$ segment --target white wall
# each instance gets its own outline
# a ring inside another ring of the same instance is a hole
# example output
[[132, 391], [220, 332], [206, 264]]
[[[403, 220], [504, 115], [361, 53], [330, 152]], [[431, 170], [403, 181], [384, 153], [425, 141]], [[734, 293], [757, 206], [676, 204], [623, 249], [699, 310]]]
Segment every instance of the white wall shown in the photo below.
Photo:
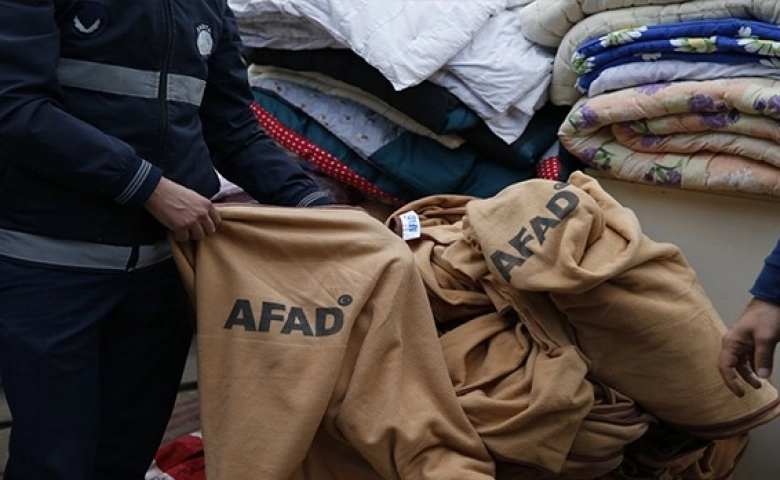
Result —
[[[635, 211], [646, 233], [655, 240], [672, 242], [678, 245], [694, 268], [715, 306], [728, 325], [735, 320], [750, 297], [749, 290], [763, 263], [764, 257], [771, 251], [780, 236], [780, 199], [763, 199], [661, 188], [600, 178], [603, 187], [625, 206]], [[733, 480], [780, 480], [780, 418], [753, 431], [748, 447]], [[780, 352], [777, 353], [773, 380], [774, 385], [780, 385]]]

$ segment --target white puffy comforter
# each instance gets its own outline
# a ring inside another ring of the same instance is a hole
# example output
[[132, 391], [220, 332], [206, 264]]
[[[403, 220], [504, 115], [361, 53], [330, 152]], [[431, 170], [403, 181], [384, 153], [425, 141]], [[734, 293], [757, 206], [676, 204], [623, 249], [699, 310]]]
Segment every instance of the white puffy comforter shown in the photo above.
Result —
[[429, 80], [449, 90], [482, 118], [487, 126], [499, 137], [510, 144], [522, 134], [535, 111], [546, 101], [552, 70], [554, 52], [528, 41], [522, 31], [519, 13], [532, 0], [472, 0], [465, 2], [441, 0], [228, 0], [238, 19], [243, 41], [247, 46], [295, 50], [326, 48], [350, 48], [377, 69], [399, 90]]
[[[350, 48], [385, 75], [398, 90], [416, 84], [429, 77], [469, 43], [490, 17], [506, 9], [508, 0], [476, 0], [462, 1], [440, 0], [300, 0], [229, 0], [229, 5], [238, 18], [248, 19], [281, 13], [294, 24], [301, 20], [310, 21], [323, 29], [340, 43]], [[282, 31], [281, 22], [274, 25]]]

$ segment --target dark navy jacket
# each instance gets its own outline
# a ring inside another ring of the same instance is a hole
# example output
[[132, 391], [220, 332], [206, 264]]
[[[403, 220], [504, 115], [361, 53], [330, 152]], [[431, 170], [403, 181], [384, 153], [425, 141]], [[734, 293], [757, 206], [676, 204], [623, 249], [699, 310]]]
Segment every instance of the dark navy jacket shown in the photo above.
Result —
[[240, 42], [234, 17], [224, 0], [0, 0], [0, 229], [117, 245], [151, 243], [165, 238], [165, 230], [142, 206], [163, 175], [210, 198], [220, 187], [214, 168], [263, 203], [296, 206], [329, 203], [328, 199], [290, 157], [262, 132], [248, 105], [253, 101], [240, 55]]

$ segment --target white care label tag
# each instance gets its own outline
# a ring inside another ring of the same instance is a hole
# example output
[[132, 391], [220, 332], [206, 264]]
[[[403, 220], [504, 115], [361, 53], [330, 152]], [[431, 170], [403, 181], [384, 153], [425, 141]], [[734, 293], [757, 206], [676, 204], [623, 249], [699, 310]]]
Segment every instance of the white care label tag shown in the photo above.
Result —
[[421, 234], [421, 229], [419, 217], [413, 210], [399, 215], [402, 227], [402, 238], [406, 241], [420, 238]]

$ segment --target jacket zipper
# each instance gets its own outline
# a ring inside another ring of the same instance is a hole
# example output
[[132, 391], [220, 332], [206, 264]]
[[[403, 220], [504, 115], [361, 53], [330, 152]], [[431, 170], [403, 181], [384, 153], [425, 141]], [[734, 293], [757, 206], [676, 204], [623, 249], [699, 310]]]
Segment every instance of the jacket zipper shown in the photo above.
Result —
[[136, 269], [139, 258], [140, 248], [138, 244], [134, 244], [131, 249], [131, 253], [126, 266], [125, 271], [129, 273], [134, 271]]
[[[160, 71], [160, 82], [158, 92], [158, 99], [161, 110], [161, 115], [159, 157], [161, 162], [164, 155], [168, 129], [168, 114], [167, 101], [168, 75], [172, 53], [173, 43], [173, 30], [174, 30], [171, 0], [163, 0], [163, 19], [166, 42], [163, 59]], [[130, 256], [125, 269], [128, 273], [135, 270], [139, 259], [140, 247], [136, 242], [132, 247]]]
[[171, 4], [171, 0], [163, 0], [164, 18], [166, 42], [162, 66], [160, 73], [160, 82], [158, 94], [158, 99], [161, 106], [161, 135], [159, 155], [162, 162], [165, 150], [168, 128], [168, 114], [167, 103], [168, 75], [173, 44], [173, 17]]

